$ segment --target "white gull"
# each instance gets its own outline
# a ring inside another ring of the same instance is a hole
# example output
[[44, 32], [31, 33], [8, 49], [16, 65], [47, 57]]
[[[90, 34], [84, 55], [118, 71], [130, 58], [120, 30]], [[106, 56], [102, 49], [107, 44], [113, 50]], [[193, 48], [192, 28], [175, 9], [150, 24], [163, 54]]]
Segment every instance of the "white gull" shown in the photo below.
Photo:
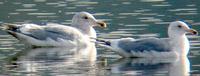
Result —
[[59, 24], [51, 23], [46, 24], [46, 25], [28, 24], [10, 24], [6, 23], [2, 25], [6, 28], [4, 28], [7, 32], [15, 37], [22, 42], [28, 45], [35, 46], [84, 46], [88, 44], [86, 43], [90, 43], [90, 37], [95, 38], [96, 38], [96, 32], [93, 27], [95, 26], [106, 27], [106, 25], [104, 22], [96, 20], [90, 13], [86, 12], [78, 12], [80, 13], [76, 13], [73, 17], [71, 26], [67, 26]]
[[124, 57], [174, 57], [183, 56], [187, 56], [187, 53], [188, 55], [190, 45], [187, 36], [186, 38], [186, 33], [188, 33], [188, 32], [193, 34], [197, 34], [198, 32], [190, 27], [190, 25], [189, 25], [183, 21], [173, 21], [175, 22], [171, 22], [168, 28], [168, 34], [169, 38], [150, 38], [138, 39], [128, 38], [114, 39], [109, 41], [107, 40], [100, 40], [96, 39], [100, 42], [103, 42], [104, 44], [103, 46], [107, 47], [111, 49], [119, 54]]
[[[87, 12], [77, 12], [73, 17], [71, 26], [67, 26], [59, 24], [51, 23], [45, 24], [47, 25], [28, 24], [12, 24], [6, 23], [2, 25], [4, 26], [3, 29], [5, 30], [10, 34], [26, 45], [33, 47], [66, 47], [66, 49], [73, 48], [77, 48], [78, 53], [79, 52], [79, 56], [85, 56], [83, 57], [93, 58], [93, 60], [96, 60], [96, 49], [94, 41], [95, 40], [90, 38], [96, 38], [96, 32], [93, 27], [95, 26], [106, 27], [106, 23], [102, 21], [96, 20], [93, 15]], [[78, 50], [83, 48], [88, 49], [85, 51], [80, 51]]]

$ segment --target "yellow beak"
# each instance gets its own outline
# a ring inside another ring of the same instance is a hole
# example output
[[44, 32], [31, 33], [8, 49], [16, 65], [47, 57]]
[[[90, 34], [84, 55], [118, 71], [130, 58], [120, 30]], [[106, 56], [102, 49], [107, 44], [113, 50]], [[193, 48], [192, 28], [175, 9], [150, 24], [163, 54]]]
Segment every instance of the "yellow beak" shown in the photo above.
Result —
[[105, 22], [101, 21], [98, 21], [96, 22], [100, 27], [105, 28], [107, 27], [107, 24]]
[[198, 35], [198, 32], [197, 31], [193, 29], [186, 30], [188, 31], [188, 32], [194, 35]]

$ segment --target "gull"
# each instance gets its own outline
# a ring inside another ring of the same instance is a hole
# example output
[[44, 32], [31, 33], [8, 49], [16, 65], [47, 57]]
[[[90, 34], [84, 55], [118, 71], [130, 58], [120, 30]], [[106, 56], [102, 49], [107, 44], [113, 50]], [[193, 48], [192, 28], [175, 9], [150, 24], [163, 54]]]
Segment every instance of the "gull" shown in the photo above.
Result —
[[190, 27], [186, 22], [182, 21], [174, 21], [169, 24], [168, 31], [168, 38], [147, 38], [139, 39], [129, 38], [125, 38], [109, 40], [100, 40], [96, 39], [98, 40], [96, 41], [103, 42], [103, 46], [107, 47], [121, 55], [121, 56], [126, 57], [172, 57], [187, 56], [187, 55], [189, 51], [190, 45], [187, 37], [186, 36], [187, 33], [196, 34], [198, 34], [198, 32]]
[[75, 46], [87, 46], [91, 44], [90, 37], [95, 38], [96, 38], [96, 32], [93, 27], [95, 26], [106, 27], [106, 23], [102, 21], [96, 20], [94, 16], [91, 14], [87, 12], [78, 12], [73, 16], [71, 26], [67, 26], [59, 24], [53, 23], [48, 23], [44, 26], [45, 25], [29, 24], [11, 24], [7, 23], [3, 24], [5, 30], [10, 34], [16, 38], [21, 42], [22, 42], [27, 45], [36, 46], [66, 46], [70, 47]]

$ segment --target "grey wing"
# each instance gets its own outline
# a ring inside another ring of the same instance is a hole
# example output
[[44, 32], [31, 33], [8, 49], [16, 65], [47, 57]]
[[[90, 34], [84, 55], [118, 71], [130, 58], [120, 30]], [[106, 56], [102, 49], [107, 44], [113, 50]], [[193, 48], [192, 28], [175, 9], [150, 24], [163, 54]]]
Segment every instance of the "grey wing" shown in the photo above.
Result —
[[118, 46], [120, 48], [126, 51], [127, 52], [136, 51], [136, 52], [151, 51], [156, 51], [163, 52], [170, 51], [170, 49], [169, 40], [167, 39], [150, 38], [145, 38], [147, 39], [143, 39], [132, 41], [119, 41]]
[[[76, 33], [79, 31], [73, 32], [68, 30], [74, 30], [70, 27], [62, 27], [48, 26], [43, 27], [45, 28], [39, 29], [30, 29], [29, 33], [28, 34], [24, 34], [26, 35], [39, 40], [46, 40], [48, 38], [55, 40], [59, 39], [57, 38], [69, 40], [73, 40], [78, 36], [80, 35], [76, 35], [81, 33]], [[67, 30], [69, 31], [66, 31]]]

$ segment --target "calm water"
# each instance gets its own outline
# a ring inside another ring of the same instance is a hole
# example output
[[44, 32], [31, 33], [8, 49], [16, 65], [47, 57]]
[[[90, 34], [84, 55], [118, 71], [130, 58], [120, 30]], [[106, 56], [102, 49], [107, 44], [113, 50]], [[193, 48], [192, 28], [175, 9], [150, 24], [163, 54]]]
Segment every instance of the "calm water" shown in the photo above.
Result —
[[[97, 19], [105, 20], [108, 24], [108, 28], [104, 29], [96, 28], [98, 33], [98, 37], [102, 38], [117, 39], [115, 38], [128, 37], [140, 38], [149, 37], [167, 37], [166, 31], [169, 22], [179, 19], [183, 19], [194, 25], [193, 28], [199, 31], [200, 29], [200, 20], [199, 16], [200, 8], [200, 0], [58, 0], [18, 0], [0, 0], [0, 23], [8, 22], [11, 23], [31, 23], [52, 22], [69, 25], [71, 21], [71, 19], [75, 12], [86, 11], [94, 14]], [[193, 76], [200, 75], [200, 40], [199, 36], [188, 36], [191, 43], [191, 49], [188, 58], [176, 59], [120, 59], [118, 55], [106, 49], [99, 47], [97, 48], [98, 54], [98, 59], [96, 62], [80, 61], [76, 60], [73, 56], [67, 53], [70, 49], [62, 48], [41, 48], [31, 49], [27, 48], [17, 40], [3, 31], [0, 30], [0, 71], [1, 75], [36, 76], [40, 75], [47, 76], [71, 75], [74, 76], [119, 76], [123, 75], [150, 76], [184, 76], [188, 73]]]

